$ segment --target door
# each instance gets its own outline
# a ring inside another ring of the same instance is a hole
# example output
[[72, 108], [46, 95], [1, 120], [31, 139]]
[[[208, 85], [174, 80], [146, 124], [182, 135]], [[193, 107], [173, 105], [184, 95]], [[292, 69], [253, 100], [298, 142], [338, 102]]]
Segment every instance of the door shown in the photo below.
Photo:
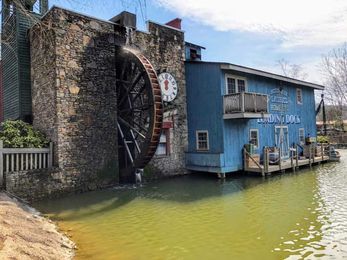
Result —
[[277, 147], [281, 149], [281, 159], [285, 159], [289, 158], [289, 141], [288, 130], [288, 126], [275, 126], [275, 142]]

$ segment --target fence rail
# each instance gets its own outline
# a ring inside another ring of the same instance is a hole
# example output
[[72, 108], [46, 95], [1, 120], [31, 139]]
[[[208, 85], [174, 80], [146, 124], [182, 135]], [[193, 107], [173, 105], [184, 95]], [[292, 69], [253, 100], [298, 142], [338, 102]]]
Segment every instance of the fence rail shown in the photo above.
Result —
[[242, 93], [237, 93], [225, 95], [224, 98], [224, 114], [238, 113], [242, 112], [243, 113], [247, 112], [260, 113], [267, 113], [268, 111], [268, 96], [265, 94], [245, 92], [240, 92]]
[[48, 148], [3, 148], [3, 141], [0, 140], [0, 189], [4, 183], [4, 174], [12, 172], [16, 172], [37, 169], [51, 168], [53, 163], [53, 145], [54, 144], [50, 143]]

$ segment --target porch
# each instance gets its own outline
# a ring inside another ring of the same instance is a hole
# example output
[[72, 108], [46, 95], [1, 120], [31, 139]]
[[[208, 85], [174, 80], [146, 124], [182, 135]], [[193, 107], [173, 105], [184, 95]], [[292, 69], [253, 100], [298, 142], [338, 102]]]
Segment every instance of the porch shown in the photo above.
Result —
[[223, 100], [224, 115], [223, 116], [224, 119], [251, 118], [262, 118], [268, 114], [268, 95], [264, 94], [247, 92], [239, 92], [241, 93], [236, 93], [224, 95]]
[[[290, 148], [290, 154], [289, 158], [282, 159], [281, 148], [276, 148], [276, 151], [269, 147], [264, 147], [263, 152], [263, 160], [260, 160], [260, 156], [249, 153], [246, 148], [243, 148], [244, 167], [244, 171], [248, 172], [252, 172], [259, 173], [263, 176], [270, 174], [274, 172], [279, 172], [287, 170], [285, 169], [290, 169], [294, 171], [302, 166], [311, 166], [318, 163], [329, 161], [330, 157], [329, 152], [329, 145], [317, 145], [311, 144], [304, 147], [297, 145]], [[303, 150], [304, 155], [302, 156], [299, 155], [299, 148], [300, 146]], [[278, 159], [273, 160], [274, 158], [273, 154], [278, 154]]]

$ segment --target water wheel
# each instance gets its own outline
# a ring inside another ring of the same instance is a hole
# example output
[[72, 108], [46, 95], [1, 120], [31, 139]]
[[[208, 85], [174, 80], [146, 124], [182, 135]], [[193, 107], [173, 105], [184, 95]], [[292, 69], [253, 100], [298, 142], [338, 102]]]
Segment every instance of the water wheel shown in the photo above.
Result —
[[163, 107], [160, 88], [155, 70], [151, 64], [144, 55], [123, 49], [119, 49], [116, 59], [117, 95], [118, 119], [118, 135], [119, 157], [119, 164], [121, 179], [126, 180], [132, 177], [135, 169], [140, 168], [144, 168], [155, 154], [160, 138], [163, 113]]

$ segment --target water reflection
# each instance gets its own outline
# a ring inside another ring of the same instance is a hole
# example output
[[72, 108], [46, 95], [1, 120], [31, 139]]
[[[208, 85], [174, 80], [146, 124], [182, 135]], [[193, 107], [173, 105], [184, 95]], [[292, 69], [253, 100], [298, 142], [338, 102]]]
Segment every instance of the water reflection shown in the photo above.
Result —
[[186, 176], [144, 185], [139, 188], [127, 186], [109, 190], [77, 195], [60, 200], [43, 202], [36, 206], [52, 218], [59, 221], [60, 227], [71, 235], [80, 248], [77, 257], [81, 259], [161, 259], [165, 258], [204, 259], [300, 259], [304, 257], [312, 258], [332, 256], [336, 258], [346, 256], [347, 228], [346, 220], [347, 210], [346, 200], [347, 192], [346, 163], [327, 164], [295, 173], [288, 173], [264, 179], [256, 177], [235, 176], [223, 182], [206, 175]]

